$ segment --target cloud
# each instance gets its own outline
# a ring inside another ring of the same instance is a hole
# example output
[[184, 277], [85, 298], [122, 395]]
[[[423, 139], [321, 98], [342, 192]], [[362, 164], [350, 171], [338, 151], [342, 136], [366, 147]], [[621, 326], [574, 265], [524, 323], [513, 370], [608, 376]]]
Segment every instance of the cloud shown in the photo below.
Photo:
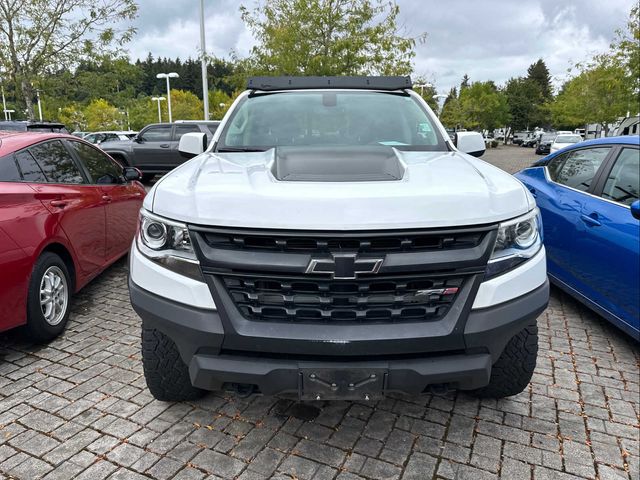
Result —
[[[624, 26], [634, 0], [523, 0], [516, 2], [505, 0], [452, 0], [448, 2], [433, 0], [397, 0], [400, 10], [400, 22], [408, 35], [416, 36], [424, 32], [428, 34], [426, 43], [416, 45], [415, 74], [433, 80], [440, 91], [445, 92], [458, 83], [465, 73], [473, 80], [493, 80], [500, 85], [511, 77], [524, 75], [528, 66], [539, 58], [545, 59], [557, 86], [565, 79], [567, 68], [573, 63], [585, 60], [595, 53], [605, 50], [613, 38], [615, 29]], [[150, 51], [155, 57], [197, 57], [199, 53], [199, 0], [140, 0], [140, 14], [136, 24], [139, 33], [130, 44], [129, 52], [132, 58], [145, 58]], [[228, 57], [232, 51], [246, 56], [255, 42], [240, 19], [239, 2], [232, 0], [205, 0], [205, 20], [207, 51], [219, 57]], [[256, 2], [247, 1], [246, 5], [251, 8]]]

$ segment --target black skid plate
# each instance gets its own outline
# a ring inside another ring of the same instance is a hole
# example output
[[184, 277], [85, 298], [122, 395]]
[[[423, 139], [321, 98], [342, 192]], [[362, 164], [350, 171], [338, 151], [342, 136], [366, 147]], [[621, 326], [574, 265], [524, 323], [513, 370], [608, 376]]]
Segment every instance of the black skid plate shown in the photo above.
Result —
[[388, 373], [387, 369], [363, 368], [317, 368], [309, 367], [299, 369], [299, 392], [300, 400], [377, 400], [383, 397]]

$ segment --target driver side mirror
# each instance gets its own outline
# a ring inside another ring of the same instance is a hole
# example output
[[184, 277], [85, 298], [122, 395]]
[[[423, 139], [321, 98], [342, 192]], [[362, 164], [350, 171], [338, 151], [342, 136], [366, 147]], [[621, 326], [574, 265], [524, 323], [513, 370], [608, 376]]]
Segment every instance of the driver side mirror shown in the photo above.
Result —
[[474, 157], [481, 157], [485, 152], [486, 147], [484, 139], [481, 133], [475, 132], [456, 132], [454, 143], [457, 149]]
[[182, 156], [188, 158], [192, 158], [204, 152], [207, 147], [207, 141], [205, 133], [195, 132], [183, 134], [180, 139], [178, 149]]
[[630, 207], [631, 213], [633, 217], [640, 220], [640, 200], [637, 200], [632, 203]]
[[133, 142], [138, 143], [143, 143], [144, 141], [141, 135], [140, 134], [136, 134], [132, 139]]
[[123, 167], [123, 173], [124, 177], [127, 182], [132, 181], [139, 181], [142, 179], [142, 175], [141, 171], [134, 167]]

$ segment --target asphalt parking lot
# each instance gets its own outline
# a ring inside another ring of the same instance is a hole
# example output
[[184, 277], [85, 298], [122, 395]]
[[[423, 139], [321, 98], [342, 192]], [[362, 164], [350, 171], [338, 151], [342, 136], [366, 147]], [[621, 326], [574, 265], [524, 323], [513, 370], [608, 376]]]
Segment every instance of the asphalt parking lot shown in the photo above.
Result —
[[[196, 403], [171, 404], [155, 401], [145, 388], [140, 355], [139, 320], [130, 307], [126, 286], [126, 262], [122, 259], [75, 297], [66, 334], [47, 346], [32, 346], [19, 331], [0, 335], [0, 478], [45, 479], [244, 479], [468, 479], [639, 479], [639, 346], [595, 314], [554, 288], [549, 308], [539, 319], [540, 351], [536, 372], [527, 392], [502, 401], [480, 401], [464, 393], [415, 397], [394, 396], [374, 404], [355, 402], [323, 402], [305, 405], [267, 397], [241, 398], [232, 394], [210, 394]], [[504, 147], [486, 152], [485, 159], [513, 173], [536, 158], [532, 149]]]

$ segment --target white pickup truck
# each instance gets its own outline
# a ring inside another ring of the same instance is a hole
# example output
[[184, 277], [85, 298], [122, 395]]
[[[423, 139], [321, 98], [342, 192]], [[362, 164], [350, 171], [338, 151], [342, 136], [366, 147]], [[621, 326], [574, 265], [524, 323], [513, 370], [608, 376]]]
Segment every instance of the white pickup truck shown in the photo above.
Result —
[[137, 236], [132, 247], [129, 285], [132, 305], [142, 319], [142, 349], [145, 376], [152, 395], [161, 400], [193, 400], [208, 390], [232, 390], [245, 394], [290, 395], [303, 400], [361, 399], [374, 400], [396, 390], [412, 394], [450, 389], [474, 390], [479, 396], [500, 397], [518, 394], [528, 385], [536, 363], [538, 341], [536, 319], [548, 303], [549, 291], [540, 219], [532, 194], [514, 177], [476, 158], [485, 152], [481, 134], [461, 131], [452, 141], [427, 104], [413, 90], [409, 77], [253, 77], [222, 121], [208, 148], [203, 133], [185, 133], [180, 142], [180, 151], [194, 157], [159, 180], [146, 197]]

